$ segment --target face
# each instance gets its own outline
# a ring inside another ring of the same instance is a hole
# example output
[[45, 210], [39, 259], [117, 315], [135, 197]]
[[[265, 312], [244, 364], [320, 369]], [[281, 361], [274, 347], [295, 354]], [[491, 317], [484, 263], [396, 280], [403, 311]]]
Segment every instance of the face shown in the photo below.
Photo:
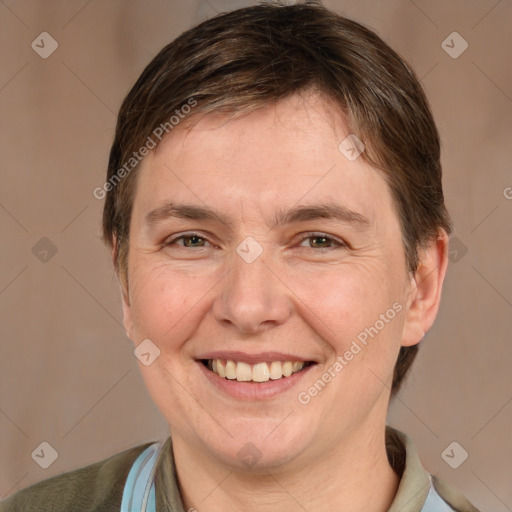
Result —
[[346, 438], [384, 425], [394, 367], [407, 321], [411, 280], [407, 272], [399, 222], [390, 191], [382, 176], [360, 157], [351, 162], [338, 147], [348, 135], [342, 117], [328, 111], [320, 98], [293, 96], [236, 120], [217, 114], [204, 115], [189, 133], [177, 126], [163, 143], [146, 157], [140, 166], [131, 222], [128, 264], [128, 291], [124, 297], [124, 324], [136, 346], [144, 340], [151, 354], [160, 354], [149, 366], [138, 363], [150, 394], [170, 425], [173, 441], [193, 448], [223, 464], [242, 467], [257, 461], [259, 468], [306, 462], [331, 452]]

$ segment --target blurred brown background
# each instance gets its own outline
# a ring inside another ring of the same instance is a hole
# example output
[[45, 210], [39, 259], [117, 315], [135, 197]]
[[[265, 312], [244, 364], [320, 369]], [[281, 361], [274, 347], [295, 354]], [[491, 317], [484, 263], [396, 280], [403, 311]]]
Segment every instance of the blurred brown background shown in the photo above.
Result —
[[[0, 367], [0, 498], [40, 480], [91, 463], [139, 443], [168, 437], [167, 424], [151, 401], [139, 374], [132, 347], [121, 325], [119, 293], [107, 250], [100, 241], [100, 219], [103, 202], [93, 197], [93, 190], [103, 183], [118, 107], [136, 78], [158, 50], [190, 26], [221, 11], [255, 3], [250, 1], [197, 0], [76, 0], [4, 0], [0, 2], [0, 104], [2, 185], [0, 195], [0, 225], [2, 232], [0, 276], [0, 312], [2, 324]], [[508, 0], [385, 0], [325, 0], [325, 5], [372, 28], [414, 66], [429, 96], [443, 141], [444, 181], [447, 204], [455, 224], [450, 264], [440, 313], [433, 329], [427, 334], [408, 384], [390, 408], [389, 423], [413, 437], [426, 468], [456, 486], [483, 511], [505, 512], [512, 509], [512, 320], [512, 174], [511, 169], [512, 63], [512, 2]], [[58, 452], [58, 459], [45, 470], [30, 456], [45, 441]], [[453, 466], [468, 452], [468, 458], [454, 470], [441, 455], [455, 440]]]

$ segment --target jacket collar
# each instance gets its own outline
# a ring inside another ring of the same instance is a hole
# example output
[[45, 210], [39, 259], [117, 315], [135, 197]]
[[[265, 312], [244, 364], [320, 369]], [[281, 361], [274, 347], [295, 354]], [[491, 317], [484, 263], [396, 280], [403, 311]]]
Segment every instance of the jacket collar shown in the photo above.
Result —
[[[415, 446], [412, 440], [404, 433], [387, 425], [386, 430], [386, 449], [391, 466], [401, 478], [398, 489], [389, 512], [420, 512], [428, 494], [431, 480], [429, 474], [422, 466]], [[173, 457], [171, 436], [165, 441], [156, 464], [158, 469], [155, 476], [156, 506], [157, 510], [169, 512], [186, 512], [179, 490]]]

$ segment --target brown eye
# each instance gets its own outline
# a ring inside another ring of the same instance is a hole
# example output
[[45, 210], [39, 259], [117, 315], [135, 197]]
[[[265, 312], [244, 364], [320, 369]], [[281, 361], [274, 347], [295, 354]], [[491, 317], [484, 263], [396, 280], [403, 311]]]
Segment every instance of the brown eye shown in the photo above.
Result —
[[309, 240], [312, 242], [309, 248], [327, 249], [331, 249], [337, 247], [335, 246], [341, 247], [345, 246], [345, 244], [325, 234], [321, 233], [309, 233], [304, 237], [300, 241], [303, 242]]
[[203, 241], [204, 243], [204, 238], [194, 235], [190, 235], [192, 236], [188, 236], [182, 237], [182, 238], [186, 247], [193, 247], [197, 246], [198, 241]]
[[[169, 240], [164, 243], [165, 246], [177, 245], [182, 247], [191, 248], [198, 247], [196, 248], [201, 248], [205, 247], [204, 243], [208, 241], [205, 238], [195, 233], [185, 235], [181, 235]], [[176, 243], [178, 240], [183, 241], [183, 244]]]
[[309, 237], [309, 239], [313, 241], [312, 247], [317, 247], [326, 248], [325, 245], [328, 244], [332, 243], [332, 239], [331, 241], [328, 237], [322, 237], [317, 236], [313, 237]]

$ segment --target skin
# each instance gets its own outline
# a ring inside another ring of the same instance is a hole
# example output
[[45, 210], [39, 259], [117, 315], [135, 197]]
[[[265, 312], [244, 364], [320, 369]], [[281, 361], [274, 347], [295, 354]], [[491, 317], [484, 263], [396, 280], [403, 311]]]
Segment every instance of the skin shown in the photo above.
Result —
[[[160, 349], [160, 356], [149, 366], [138, 364], [150, 394], [169, 424], [180, 489], [186, 507], [203, 511], [321, 510], [384, 511], [391, 505], [400, 480], [388, 463], [383, 441], [393, 370], [400, 347], [419, 343], [437, 315], [447, 263], [448, 236], [440, 229], [438, 240], [420, 253], [421, 262], [415, 275], [408, 274], [397, 213], [388, 187], [381, 175], [360, 157], [350, 162], [337, 148], [349, 133], [342, 118], [321, 97], [309, 95], [291, 97], [231, 121], [223, 114], [203, 114], [189, 133], [182, 122], [141, 164], [132, 213], [128, 265], [128, 289], [122, 288], [125, 330], [136, 345], [148, 338]], [[318, 362], [295, 386], [269, 399], [236, 399], [220, 391], [207, 380], [195, 359], [210, 350], [235, 350], [250, 353], [278, 351]], [[342, 205], [367, 217], [370, 223], [363, 227], [337, 220], [315, 219], [270, 229], [269, 224], [278, 210], [328, 202]], [[403, 308], [306, 406], [296, 398], [316, 382], [350, 346], [359, 333], [371, 326], [397, 302]], [[144, 218], [149, 212], [169, 201], [212, 207], [234, 220], [229, 228], [215, 221], [169, 218], [149, 227]], [[264, 251], [253, 263], [247, 263], [235, 250], [250, 235]], [[256, 446], [259, 459], [250, 467], [236, 455], [247, 442]], [[181, 239], [165, 246], [172, 235], [196, 233], [200, 239]], [[332, 240], [311, 236], [308, 231], [328, 235]]]

